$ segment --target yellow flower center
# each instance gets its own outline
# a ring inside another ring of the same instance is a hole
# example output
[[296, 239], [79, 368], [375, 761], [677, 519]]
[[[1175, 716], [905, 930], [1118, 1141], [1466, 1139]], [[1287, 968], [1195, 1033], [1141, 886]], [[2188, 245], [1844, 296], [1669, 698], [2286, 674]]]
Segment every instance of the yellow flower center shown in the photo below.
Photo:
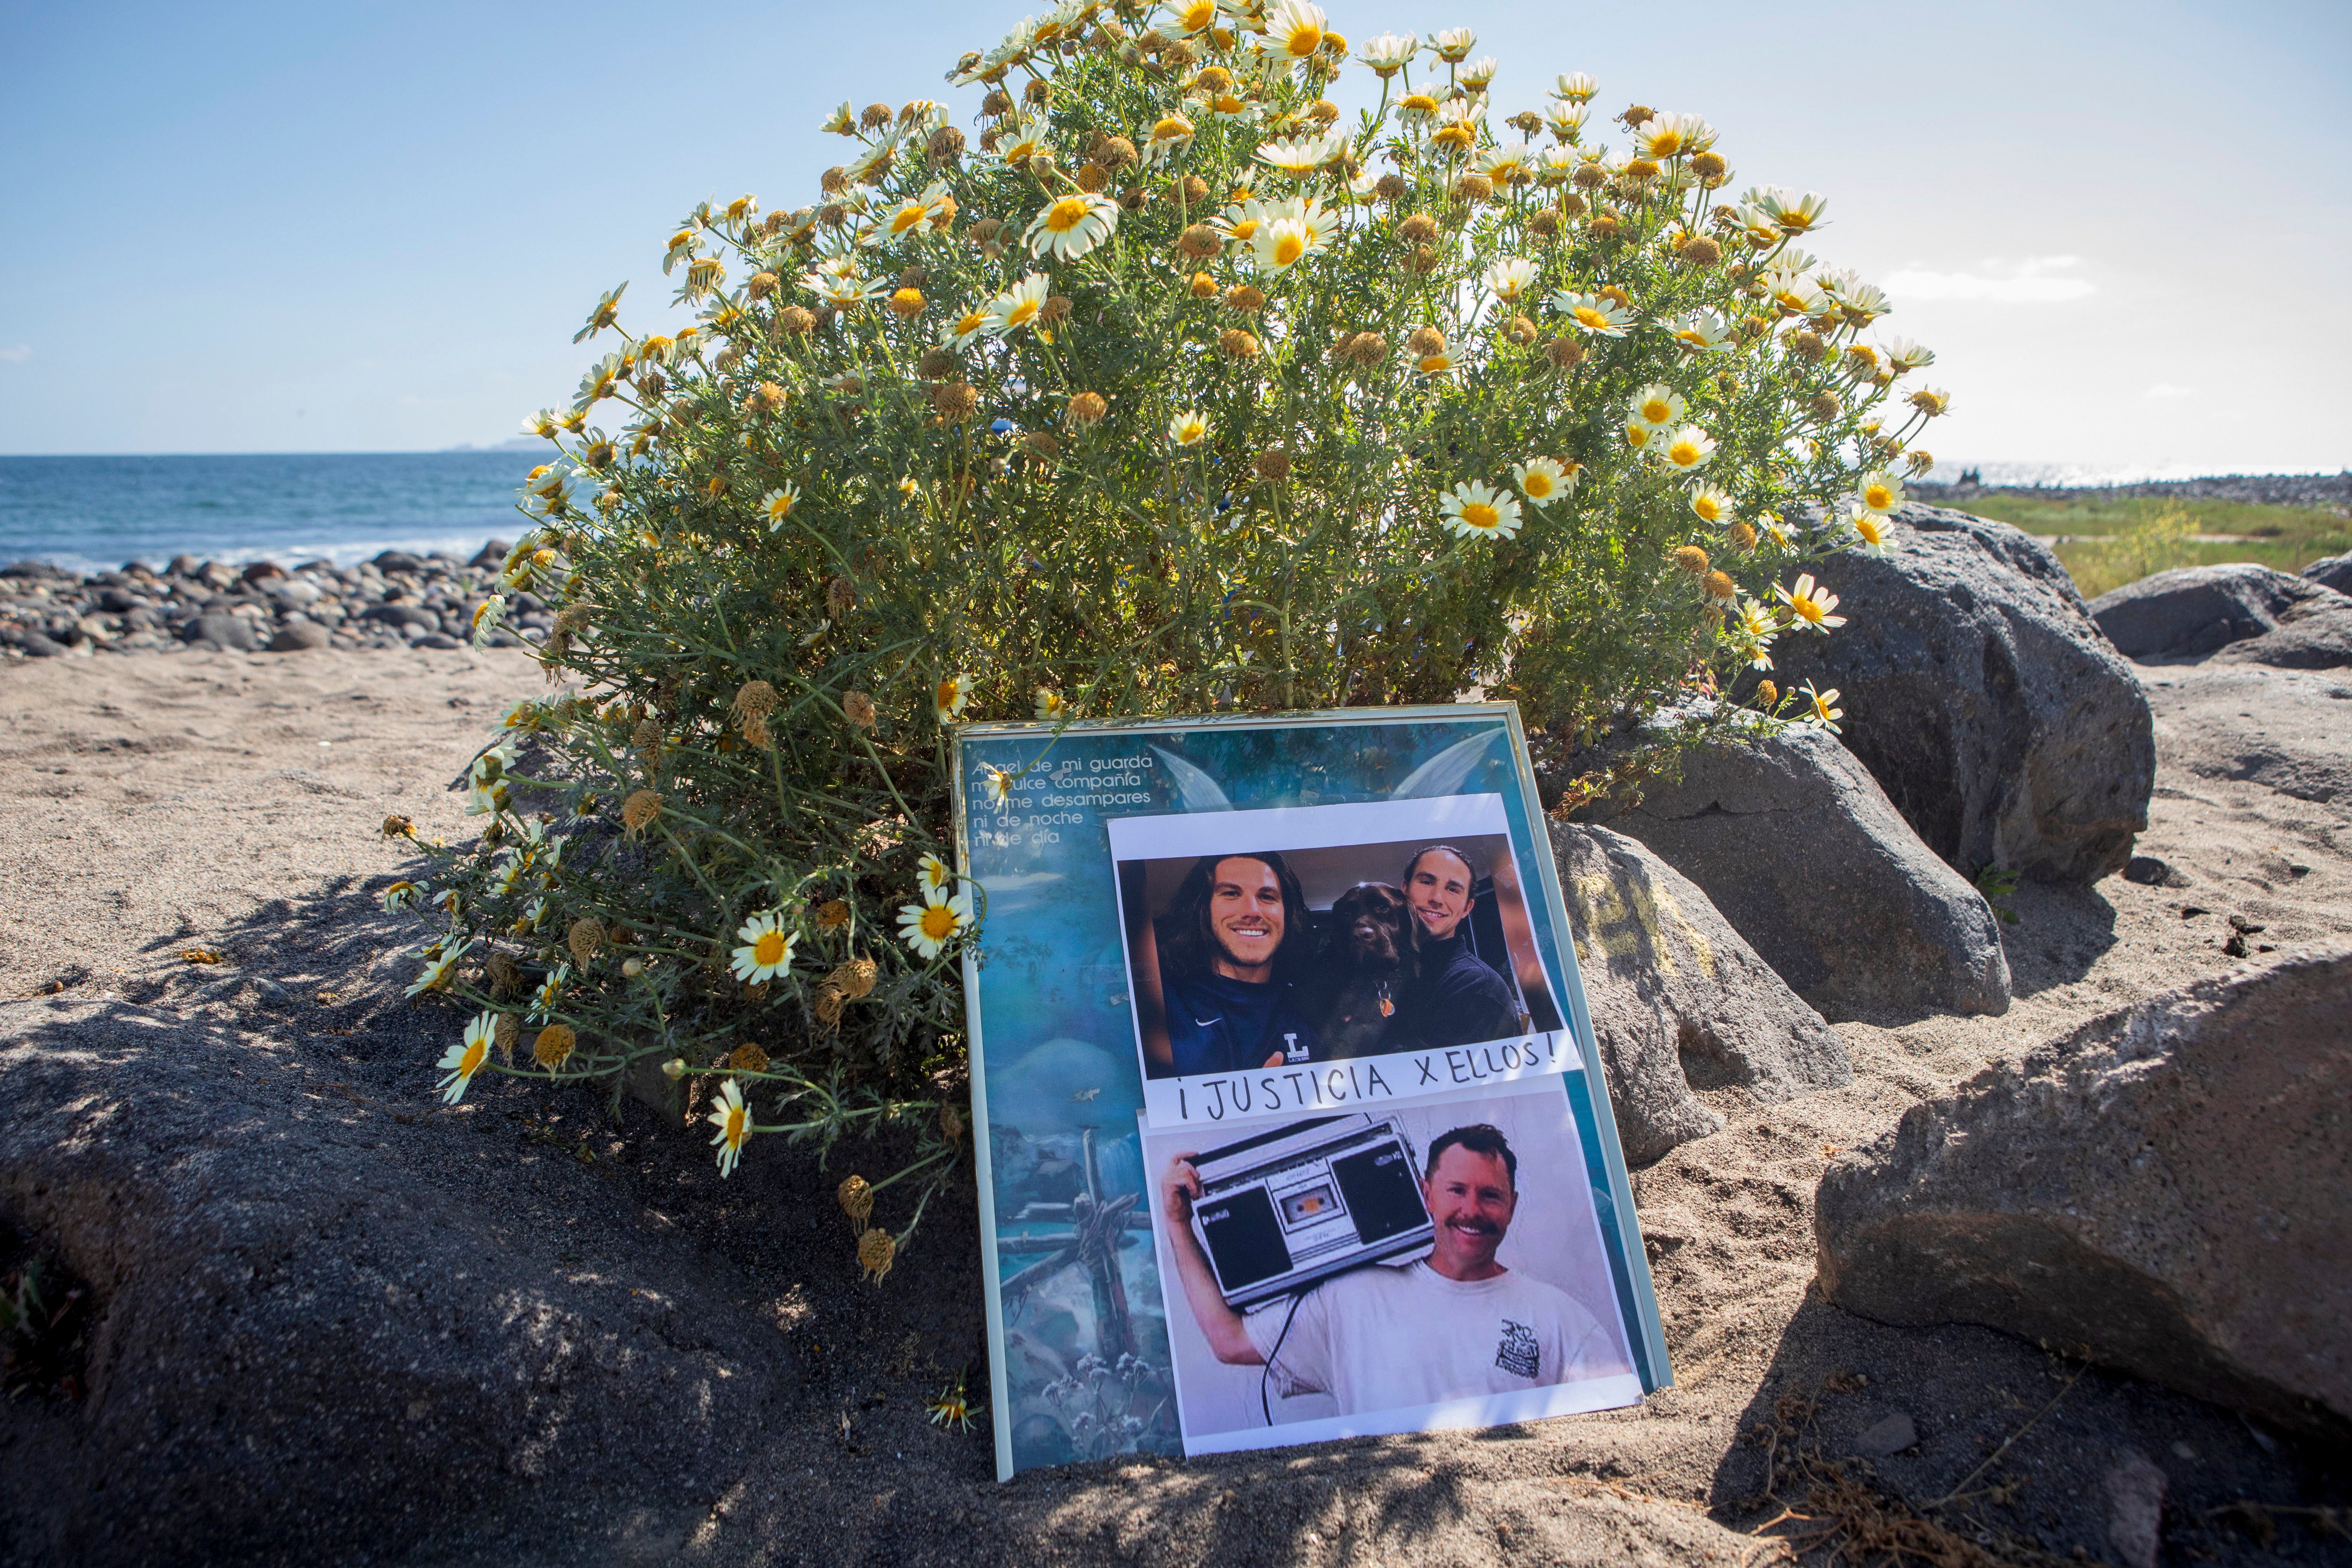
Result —
[[938, 688], [935, 699], [937, 707], [943, 711], [951, 709], [959, 694], [959, 683], [953, 680], [940, 682]]
[[1651, 433], [1646, 427], [1639, 425], [1629, 425], [1626, 430], [1626, 439], [1630, 447], [1640, 447], [1645, 446]]
[[1063, 234], [1074, 228], [1088, 216], [1089, 205], [1081, 198], [1076, 196], [1065, 196], [1055, 203], [1048, 211], [1045, 226], [1053, 233]]
[[752, 956], [756, 965], [765, 968], [772, 968], [782, 963], [786, 954], [788, 945], [786, 937], [780, 931], [770, 929], [761, 932], [752, 945]]
[[1433, 98], [1422, 94], [1409, 94], [1402, 101], [1400, 107], [1406, 111], [1425, 114], [1434, 114], [1438, 108], [1438, 103]]
[[1465, 525], [1481, 530], [1494, 529], [1500, 522], [1500, 511], [1496, 506], [1483, 502], [1472, 501], [1462, 505], [1460, 517]]
[[787, 516], [793, 504], [790, 497], [780, 494], [770, 500], [767, 510], [772, 520], [782, 520]]
[[1322, 43], [1323, 34], [1320, 28], [1310, 25], [1301, 25], [1292, 30], [1286, 38], [1286, 50], [1294, 58], [1304, 58], [1314, 54]]
[[1192, 4], [1185, 5], [1178, 14], [1178, 22], [1188, 32], [1197, 31], [1208, 26], [1216, 16], [1216, 5], [1213, 0], [1193, 0]]
[[890, 226], [890, 232], [893, 236], [901, 235], [922, 222], [926, 216], [926, 209], [919, 205], [911, 205], [903, 208], [893, 217]]
[[1154, 140], [1164, 141], [1179, 140], [1192, 133], [1192, 127], [1189, 121], [1179, 116], [1167, 116], [1156, 122], [1152, 134]]
[[1818, 623], [1822, 617], [1823, 612], [1818, 601], [1809, 596], [1800, 595], [1791, 599], [1792, 607], [1798, 616], [1809, 623]]
[[1008, 313], [1006, 319], [1009, 328], [1017, 328], [1027, 323], [1037, 312], [1040, 307], [1038, 302], [1024, 300], [1015, 304]]
[[748, 1136], [750, 1127], [748, 1108], [739, 1105], [728, 1105], [722, 1109], [726, 1118], [721, 1131], [730, 1149], [739, 1149]]
[[1551, 477], [1545, 471], [1538, 469], [1531, 469], [1525, 474], [1521, 482], [1523, 491], [1532, 499], [1539, 500], [1547, 498], [1553, 492], [1554, 485]]
[[1696, 514], [1704, 521], [1709, 522], [1719, 521], [1721, 510], [1718, 502], [1712, 497], [1702, 496], [1694, 504]]
[[955, 335], [961, 336], [977, 331], [985, 323], [986, 316], [982, 312], [976, 311], [965, 315], [957, 321], [953, 330]]
[[1425, 374], [1438, 374], [1451, 369], [1454, 363], [1449, 355], [1441, 353], [1428, 355], [1419, 360], [1419, 369]]
[[1305, 237], [1296, 233], [1286, 232], [1276, 237], [1273, 247], [1272, 258], [1276, 268], [1286, 268], [1295, 263], [1303, 256], [1306, 247]]
[[480, 1068], [487, 1058], [488, 1045], [487, 1040], [478, 1040], [469, 1046], [461, 1058], [457, 1070], [460, 1078], [470, 1078]]
[[1588, 330], [1599, 330], [1608, 325], [1608, 316], [1601, 310], [1590, 306], [1577, 306], [1571, 313], [1578, 324]]
[[1674, 411], [1671, 403], [1655, 397], [1644, 401], [1641, 407], [1641, 416], [1646, 421], [1654, 424], [1662, 423], [1672, 416]]
[[1196, 422], [1186, 422], [1178, 428], [1178, 439], [1181, 444], [1188, 446], [1198, 442], [1205, 433], [1205, 426]]
[[943, 941], [955, 931], [959, 918], [955, 910], [945, 904], [927, 906], [920, 918], [919, 930], [926, 938], [935, 942]]
[[1893, 499], [1891, 489], [1885, 485], [1871, 485], [1864, 488], [1864, 496], [1865, 505], [1874, 510], [1882, 510], [1891, 506]]
[[1867, 542], [1874, 545], [1882, 543], [1885, 537], [1885, 531], [1876, 518], [1866, 515], [1856, 520], [1856, 529], [1861, 537]]
[[1687, 441], [1675, 441], [1666, 449], [1666, 456], [1676, 467], [1688, 467], [1696, 465], [1700, 459], [1700, 451], [1696, 444]]
[[1258, 226], [1258, 220], [1250, 218], [1236, 219], [1232, 225], [1230, 231], [1233, 238], [1237, 241], [1247, 241], [1253, 238]]

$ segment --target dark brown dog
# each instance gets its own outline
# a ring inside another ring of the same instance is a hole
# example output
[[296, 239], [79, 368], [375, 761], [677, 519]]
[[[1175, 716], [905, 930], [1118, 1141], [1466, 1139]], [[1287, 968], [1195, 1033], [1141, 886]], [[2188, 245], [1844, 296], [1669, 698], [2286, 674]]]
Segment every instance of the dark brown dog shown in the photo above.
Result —
[[1318, 1059], [1336, 1059], [1407, 1048], [1409, 1042], [1391, 1037], [1398, 999], [1416, 973], [1417, 931], [1404, 893], [1386, 883], [1364, 882], [1341, 894], [1332, 904], [1332, 945], [1324, 963], [1328, 996], [1321, 1012]]

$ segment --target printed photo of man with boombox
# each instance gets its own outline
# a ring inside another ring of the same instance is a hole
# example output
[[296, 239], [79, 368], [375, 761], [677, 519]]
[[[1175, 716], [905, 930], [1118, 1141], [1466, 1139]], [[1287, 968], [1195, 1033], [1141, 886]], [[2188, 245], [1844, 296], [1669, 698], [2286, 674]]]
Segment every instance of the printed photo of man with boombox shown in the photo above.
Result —
[[[1454, 1125], [1428, 1140], [1416, 1185], [1432, 1235], [1426, 1253], [1401, 1264], [1388, 1258], [1356, 1266], [1244, 1311], [1228, 1303], [1236, 1291], [1224, 1283], [1195, 1230], [1195, 1207], [1205, 1196], [1202, 1170], [1213, 1157], [1188, 1152], [1170, 1157], [1160, 1177], [1160, 1218], [1186, 1302], [1214, 1360], [1229, 1366], [1264, 1368], [1258, 1400], [1268, 1426], [1277, 1420], [1265, 1390], [1286, 1398], [1324, 1394], [1339, 1416], [1445, 1405], [1621, 1374], [1628, 1364], [1623, 1335], [1564, 1290], [1497, 1260], [1521, 1207], [1519, 1157], [1502, 1130], [1484, 1121]], [[1317, 1184], [1277, 1204], [1286, 1226], [1304, 1204], [1332, 1201], [1329, 1187]]]

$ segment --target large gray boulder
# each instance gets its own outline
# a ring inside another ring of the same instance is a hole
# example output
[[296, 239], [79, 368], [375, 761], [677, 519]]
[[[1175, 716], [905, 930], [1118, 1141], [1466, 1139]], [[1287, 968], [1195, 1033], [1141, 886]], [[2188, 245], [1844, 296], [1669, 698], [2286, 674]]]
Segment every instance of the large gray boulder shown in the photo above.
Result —
[[2203, 777], [2251, 782], [2303, 800], [2352, 805], [2352, 679], [2345, 672], [2278, 669], [2259, 664], [2212, 662], [2199, 666], [2151, 667], [2143, 672], [2167, 762]]
[[2002, 1015], [2011, 1005], [2010, 974], [1997, 919], [1979, 889], [1927, 848], [1872, 776], [1835, 737], [1818, 728], [1796, 725], [1771, 739], [1686, 750], [1679, 784], [1647, 785], [1637, 805], [1608, 819], [1611, 826], [1638, 839], [1700, 888], [1726, 920], [1797, 994], [1829, 1018], [1906, 1021], [1933, 1013]]
[[1927, 845], [1968, 879], [1990, 864], [2043, 881], [2090, 881], [2122, 868], [2146, 820], [2156, 763], [2147, 706], [2132, 672], [2091, 619], [2063, 567], [2044, 545], [2016, 529], [1960, 512], [1914, 505], [1900, 509], [1884, 557], [1852, 553], [1821, 564], [1815, 574], [1840, 596], [1849, 624], [1827, 637], [1783, 634], [1773, 648], [1784, 690], [1809, 679], [1843, 692], [1847, 743]]
[[2181, 568], [2158, 573], [2113, 590], [2090, 602], [2088, 611], [2119, 650], [2133, 659], [2198, 658], [2271, 630], [2289, 608], [2328, 591], [2320, 584], [2253, 563], [2240, 563]]
[[1678, 1144], [1718, 1131], [1725, 1122], [1694, 1090], [1738, 1087], [1760, 1101], [1773, 1102], [1851, 1082], [1852, 1069], [1839, 1035], [1812, 1008], [1798, 998], [1710, 905], [1704, 892], [1635, 841], [1601, 826], [1552, 821], [1550, 831], [1594, 1031], [1603, 1060], [1621, 1143], [1629, 1161], [1646, 1163]]
[[2352, 596], [2331, 590], [2286, 607], [2271, 630], [2230, 645], [2212, 657], [2212, 663], [2251, 663], [2286, 668], [2341, 668], [2352, 666]]
[[2299, 576], [2347, 595], [2352, 595], [2352, 552], [2311, 562], [2302, 569]]
[[1906, 1113], [1893, 1134], [1829, 1167], [1815, 1205], [1820, 1282], [1825, 1298], [1843, 1309], [1896, 1324], [1979, 1322], [2279, 1420], [2352, 1434], [2352, 948], [2337, 946], [2214, 977], [2105, 1016]]

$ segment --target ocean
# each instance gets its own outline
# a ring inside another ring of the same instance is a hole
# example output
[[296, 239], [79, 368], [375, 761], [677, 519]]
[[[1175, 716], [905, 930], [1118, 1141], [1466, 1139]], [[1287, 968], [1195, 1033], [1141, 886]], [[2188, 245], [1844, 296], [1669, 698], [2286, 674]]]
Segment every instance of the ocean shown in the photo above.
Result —
[[513, 508], [518, 489], [538, 457], [533, 451], [509, 449], [427, 453], [100, 457], [0, 457], [0, 564], [32, 557], [82, 573], [116, 569], [135, 559], [160, 566], [178, 553], [236, 563], [265, 558], [286, 563], [321, 557], [344, 565], [390, 548], [417, 552], [446, 549], [470, 557], [490, 537], [511, 540], [528, 524]]

